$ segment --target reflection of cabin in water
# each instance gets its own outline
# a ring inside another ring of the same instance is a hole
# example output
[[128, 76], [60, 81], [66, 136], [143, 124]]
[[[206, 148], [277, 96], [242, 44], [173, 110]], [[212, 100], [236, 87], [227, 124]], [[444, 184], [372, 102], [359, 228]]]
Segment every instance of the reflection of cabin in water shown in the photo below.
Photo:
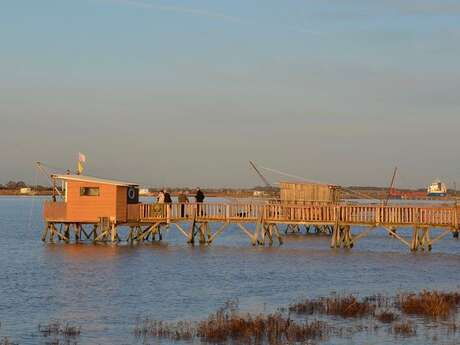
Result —
[[129, 205], [139, 203], [139, 189], [137, 184], [126, 182], [103, 179], [79, 175], [51, 175], [54, 185], [59, 187], [62, 182], [62, 191], [60, 200], [45, 202], [44, 211], [45, 220], [59, 221], [69, 223], [77, 222], [88, 223], [98, 223], [102, 219], [106, 219], [113, 223], [125, 223], [128, 219], [128, 213]]
[[280, 182], [280, 198], [282, 203], [302, 203], [309, 202], [332, 203], [340, 201], [340, 186], [325, 184], [302, 182]]

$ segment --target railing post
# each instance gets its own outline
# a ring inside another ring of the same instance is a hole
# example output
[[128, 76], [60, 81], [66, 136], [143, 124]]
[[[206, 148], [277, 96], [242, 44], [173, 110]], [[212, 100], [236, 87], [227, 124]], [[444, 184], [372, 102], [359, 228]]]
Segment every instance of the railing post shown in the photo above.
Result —
[[453, 209], [454, 214], [453, 215], [453, 223], [454, 223], [453, 225], [454, 229], [458, 229], [458, 210], [456, 204]]
[[166, 210], [166, 220], [169, 225], [171, 218], [171, 207], [172, 205], [168, 203], [169, 204], [165, 204]]

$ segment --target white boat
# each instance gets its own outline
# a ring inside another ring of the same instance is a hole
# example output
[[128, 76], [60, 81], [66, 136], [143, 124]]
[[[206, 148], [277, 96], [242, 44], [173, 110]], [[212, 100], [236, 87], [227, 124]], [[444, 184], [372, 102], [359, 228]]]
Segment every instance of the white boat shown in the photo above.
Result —
[[439, 197], [443, 197], [447, 195], [447, 188], [446, 184], [445, 184], [439, 180], [436, 180], [428, 186], [427, 191], [427, 195], [430, 196]]

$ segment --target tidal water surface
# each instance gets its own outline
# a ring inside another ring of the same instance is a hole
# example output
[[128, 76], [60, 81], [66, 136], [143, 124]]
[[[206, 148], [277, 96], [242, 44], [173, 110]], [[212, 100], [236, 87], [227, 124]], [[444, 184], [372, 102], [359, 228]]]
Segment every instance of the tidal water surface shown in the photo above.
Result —
[[[284, 246], [252, 247], [248, 238], [235, 226], [229, 227], [211, 246], [187, 245], [184, 237], [174, 228], [169, 229], [161, 243], [135, 245], [49, 244], [40, 242], [40, 234], [43, 228], [41, 209], [42, 198], [18, 197], [0, 197], [0, 339], [5, 336], [22, 345], [47, 343], [37, 330], [39, 325], [55, 320], [69, 321], [83, 328], [77, 344], [137, 344], [132, 332], [137, 319], [148, 316], [160, 320], [202, 320], [230, 299], [238, 299], [241, 310], [252, 312], [268, 312], [284, 307], [302, 297], [326, 296], [332, 293], [354, 293], [362, 296], [380, 293], [393, 295], [399, 292], [427, 289], [456, 290], [460, 289], [460, 242], [449, 236], [435, 245], [431, 253], [411, 253], [405, 245], [389, 237], [385, 231], [377, 231], [361, 241], [351, 250], [333, 250], [329, 248], [330, 237], [313, 235], [286, 235]], [[389, 344], [397, 342], [392, 336], [363, 337], [359, 335], [351, 339], [330, 339], [327, 344]], [[438, 344], [456, 344], [455, 336], [440, 335]], [[420, 343], [419, 337], [403, 340], [405, 344]]]

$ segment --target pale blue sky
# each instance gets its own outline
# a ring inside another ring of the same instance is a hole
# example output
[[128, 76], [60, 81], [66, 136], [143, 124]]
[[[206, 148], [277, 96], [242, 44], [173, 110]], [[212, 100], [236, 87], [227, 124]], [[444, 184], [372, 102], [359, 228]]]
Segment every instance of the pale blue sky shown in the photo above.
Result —
[[[424, 186], [437, 176], [449, 183], [460, 180], [459, 144], [460, 110], [460, 1], [414, 0], [283, 0], [245, 1], [65, 0], [0, 0], [0, 163], [0, 184], [14, 178], [34, 182], [33, 161], [41, 160], [53, 166], [74, 168], [76, 153], [82, 150], [88, 157], [87, 174], [131, 180], [150, 185], [252, 186], [261, 183], [248, 166], [249, 158], [266, 166], [316, 180], [339, 184], [386, 185], [396, 164], [402, 175], [398, 182], [401, 187]], [[273, 182], [280, 178], [268, 174]]]

